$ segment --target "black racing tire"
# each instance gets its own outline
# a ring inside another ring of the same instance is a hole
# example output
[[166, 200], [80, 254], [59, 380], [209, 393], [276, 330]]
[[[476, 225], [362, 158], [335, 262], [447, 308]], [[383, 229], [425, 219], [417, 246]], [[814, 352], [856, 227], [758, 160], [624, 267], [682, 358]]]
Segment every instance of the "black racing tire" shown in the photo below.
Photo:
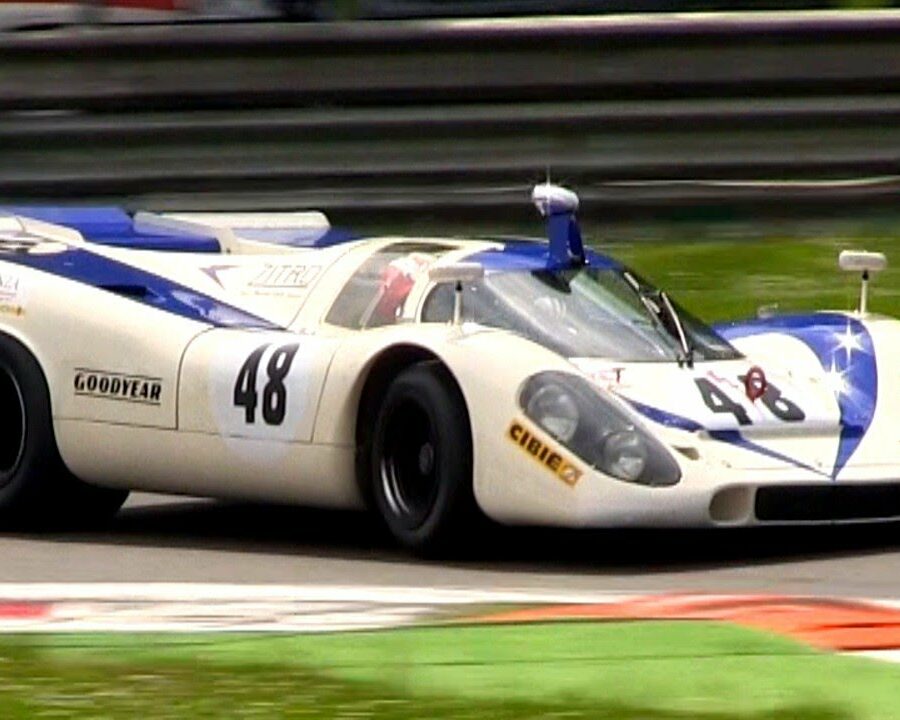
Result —
[[81, 482], [68, 471], [59, 455], [53, 428], [48, 387], [39, 364], [27, 349], [10, 337], [0, 336], [0, 454], [0, 529], [43, 529], [92, 523], [109, 518], [121, 507], [128, 495], [127, 491], [94, 487]]
[[426, 362], [414, 365], [400, 372], [390, 384], [376, 415], [369, 454], [369, 474], [372, 500], [381, 518], [394, 538], [407, 548], [421, 555], [442, 555], [461, 547], [464, 534], [473, 530], [477, 514], [473, 491], [471, 429], [464, 399], [449, 373], [437, 362]]

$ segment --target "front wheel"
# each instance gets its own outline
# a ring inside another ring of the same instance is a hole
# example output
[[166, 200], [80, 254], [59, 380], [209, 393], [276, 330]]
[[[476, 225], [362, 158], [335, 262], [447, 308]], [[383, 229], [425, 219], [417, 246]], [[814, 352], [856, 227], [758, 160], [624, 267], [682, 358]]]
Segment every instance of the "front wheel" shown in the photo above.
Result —
[[431, 554], [449, 549], [452, 542], [459, 538], [474, 514], [475, 506], [472, 485], [472, 449], [470, 426], [464, 400], [448, 372], [437, 363], [421, 363], [402, 371], [391, 383], [376, 416], [370, 454], [370, 477], [375, 505], [389, 530], [400, 543], [417, 552]]
[[0, 336], [0, 527], [28, 528], [80, 524], [105, 519], [117, 511], [127, 497], [127, 492], [94, 487], [83, 483], [69, 473], [59, 456], [53, 429], [48, 388], [40, 367], [31, 354], [18, 343], [7, 337]]

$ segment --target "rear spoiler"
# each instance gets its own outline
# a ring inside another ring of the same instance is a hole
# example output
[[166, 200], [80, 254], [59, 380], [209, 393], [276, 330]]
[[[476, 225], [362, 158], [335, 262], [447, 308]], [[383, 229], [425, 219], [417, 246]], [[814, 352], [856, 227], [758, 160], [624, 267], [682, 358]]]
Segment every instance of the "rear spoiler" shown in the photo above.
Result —
[[208, 212], [159, 214], [140, 211], [134, 215], [134, 228], [140, 232], [182, 233], [215, 237], [225, 253], [264, 253], [272, 251], [272, 245], [294, 247], [311, 247], [331, 230], [331, 225], [324, 213], [316, 211], [302, 212], [249, 213], [222, 213]]
[[20, 243], [37, 246], [43, 244], [85, 245], [85, 240], [79, 231], [70, 228], [19, 215], [0, 212], [0, 245]]

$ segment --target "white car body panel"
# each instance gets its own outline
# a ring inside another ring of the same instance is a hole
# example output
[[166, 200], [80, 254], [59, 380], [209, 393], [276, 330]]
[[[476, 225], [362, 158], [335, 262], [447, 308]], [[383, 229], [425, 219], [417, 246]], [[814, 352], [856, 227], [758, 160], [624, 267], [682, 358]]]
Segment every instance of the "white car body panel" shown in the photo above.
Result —
[[[424, 272], [417, 277], [396, 324], [354, 331], [324, 321], [336, 297], [365, 259], [381, 248], [400, 242], [433, 242], [416, 238], [372, 238], [318, 249], [286, 247], [240, 237], [227, 217], [217, 224], [201, 214], [168, 218], [192, 226], [212, 225], [228, 255], [112, 248], [88, 242], [70, 228], [34, 221], [10, 223], [0, 247], [14, 235], [34, 245], [27, 257], [0, 252], [0, 331], [20, 341], [37, 359], [48, 381], [57, 444], [65, 464], [82, 480], [101, 485], [176, 493], [342, 507], [363, 505], [355, 475], [357, 411], [371, 366], [382, 353], [396, 347], [414, 347], [442, 361], [460, 387], [472, 426], [475, 499], [485, 513], [501, 523], [581, 526], [755, 525], [754, 494], [762, 486], [900, 482], [900, 321], [884, 317], [843, 315], [873, 348], [877, 366], [877, 399], [859, 439], [845, 437], [842, 422], [846, 409], [820, 356], [808, 343], [782, 329], [759, 327], [732, 340], [746, 358], [694, 364], [616, 362], [602, 358], [567, 358], [514, 333], [482, 326], [416, 322], [431, 284]], [[517, 400], [524, 382], [537, 371], [577, 374], [593, 383], [606, 398], [663, 443], [682, 472], [680, 481], [672, 487], [649, 487], [614, 479], [594, 468], [527, 418]], [[174, 313], [141, 296], [138, 285], [111, 289], [69, 276], [63, 262], [49, 272], [42, 263], [71, 251], [159, 278], [180, 309]], [[261, 403], [251, 413], [235, 402], [235, 386], [252, 353], [261, 350], [253, 390], [263, 399], [278, 351], [292, 348], [290, 370], [283, 376], [285, 402], [279, 423], [266, 422]], [[748, 399], [741, 378], [754, 365], [764, 368], [768, 380], [803, 410], [803, 422], [785, 423], [761, 401]], [[709, 382], [743, 408], [751, 424], [741, 426], [733, 414], [713, 411], [698, 390], [697, 380]], [[452, 247], [441, 262], [459, 260], [503, 244], [449, 239], [436, 241]], [[559, 456], [556, 470], [529, 452], [522, 433], [535, 437], [545, 457]], [[234, 319], [233, 312], [246, 313], [248, 324]]]

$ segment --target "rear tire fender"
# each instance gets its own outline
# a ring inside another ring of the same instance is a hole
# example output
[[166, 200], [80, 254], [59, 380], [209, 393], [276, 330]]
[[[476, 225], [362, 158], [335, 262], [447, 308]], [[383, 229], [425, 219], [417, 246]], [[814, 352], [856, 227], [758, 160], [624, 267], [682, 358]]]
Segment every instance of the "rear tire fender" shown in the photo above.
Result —
[[[0, 507], [0, 525], [28, 527], [65, 524], [109, 516], [119, 508], [127, 496], [127, 492], [94, 487], [81, 482], [68, 471], [58, 451], [53, 424], [49, 389], [43, 370], [34, 355], [16, 339], [0, 333], [0, 394], [4, 401], [0, 406], [0, 414], [9, 414], [0, 419], [0, 428], [13, 429], [0, 445]], [[18, 445], [20, 449], [13, 457], [13, 448]]]

